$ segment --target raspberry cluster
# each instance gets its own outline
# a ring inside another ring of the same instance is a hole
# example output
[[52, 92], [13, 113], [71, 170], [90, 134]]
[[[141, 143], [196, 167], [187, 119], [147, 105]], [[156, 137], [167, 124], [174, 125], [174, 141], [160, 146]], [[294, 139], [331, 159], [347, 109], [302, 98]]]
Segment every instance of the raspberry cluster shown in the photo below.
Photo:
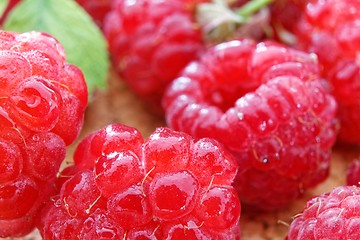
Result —
[[332, 190], [332, 191], [313, 198], [308, 201], [302, 213], [296, 215], [292, 223], [291, 223], [288, 235], [286, 239], [288, 240], [319, 239], [337, 239], [341, 240], [354, 239], [360, 239], [360, 188], [355, 186], [339, 186]]
[[111, 11], [107, 16], [104, 23], [104, 32], [109, 44], [109, 48], [115, 68], [122, 77], [136, 94], [147, 101], [151, 103], [155, 110], [161, 112], [159, 105], [164, 90], [168, 83], [173, 80], [186, 64], [197, 57], [204, 48], [203, 42], [200, 29], [195, 23], [193, 12], [193, 7], [198, 0], [185, 1], [181, 0], [169, 0], [165, 1], [149, 0], [132, 1], [120, 0], [115, 1]]
[[346, 0], [342, 1], [332, 0], [316, 0], [307, 4], [300, 21], [295, 32], [298, 42], [300, 48], [317, 54], [322, 67], [322, 74], [329, 82], [332, 88], [332, 93], [336, 98], [339, 107], [339, 111], [338, 115], [341, 122], [341, 129], [339, 134], [339, 138], [342, 142], [360, 145], [360, 124], [359, 120], [360, 116], [360, 65], [359, 61], [360, 47], [360, 2], [356, 0]]
[[189, 135], [166, 128], [159, 128], [145, 141], [137, 129], [120, 124], [112, 124], [85, 137], [78, 146], [74, 154], [74, 165], [65, 168], [61, 173], [57, 183], [60, 193], [44, 209], [37, 225], [44, 239], [132, 239], [232, 239], [239, 239], [240, 202], [237, 193], [231, 185], [237, 171], [236, 161], [217, 141], [205, 138], [194, 141]]
[[179, 77], [172, 82], [164, 96], [163, 103], [168, 125], [173, 129], [183, 131], [195, 137], [211, 137], [221, 142], [235, 155], [239, 168], [235, 184], [243, 202], [262, 209], [271, 210], [280, 208], [301, 195], [303, 191], [323, 181], [328, 175], [330, 152], [336, 138], [337, 126], [335, 118], [336, 102], [328, 92], [325, 82], [320, 79], [316, 56], [292, 49], [274, 42], [266, 42], [256, 43], [250, 40], [244, 39], [225, 42], [208, 49], [199, 60], [188, 65]]
[[0, 169], [0, 237], [21, 236], [31, 231], [34, 227], [34, 219], [42, 204], [52, 195], [55, 190], [53, 186], [61, 163], [65, 157], [66, 146], [73, 142], [78, 135], [81, 129], [88, 97], [86, 85], [81, 71], [76, 67], [66, 62], [64, 50], [58, 41], [49, 35], [38, 32], [28, 32], [20, 34], [13, 32], [0, 31]]
[[[112, 124], [85, 137], [75, 149], [74, 164], [58, 171], [66, 153], [66, 147], [77, 138], [82, 127], [88, 96], [83, 74], [77, 67], [66, 62], [64, 49], [58, 41], [45, 33], [35, 32], [20, 33], [0, 31], [0, 237], [17, 237], [27, 234], [36, 226], [45, 240], [86, 239], [221, 239], [231, 240], [240, 238], [239, 224], [241, 203], [257, 210], [274, 211], [285, 207], [307, 190], [325, 180], [329, 172], [331, 151], [340, 130], [339, 141], [360, 145], [360, 60], [360, 1], [352, 0], [284, 0], [274, 1], [265, 9], [258, 10], [268, 1], [256, 0], [211, 1], [207, 0], [76, 0], [94, 19], [104, 32], [115, 69], [137, 95], [163, 115], [169, 127], [157, 128], [146, 141], [137, 129], [120, 124]], [[353, 160], [347, 171], [347, 185], [311, 199], [301, 214], [295, 216], [286, 239], [359, 239], [360, 217], [360, 160]], [[10, 0], [0, 25], [10, 10], [20, 1]], [[272, 28], [274, 39], [269, 41], [263, 26]], [[297, 49], [275, 41], [296, 44]]]

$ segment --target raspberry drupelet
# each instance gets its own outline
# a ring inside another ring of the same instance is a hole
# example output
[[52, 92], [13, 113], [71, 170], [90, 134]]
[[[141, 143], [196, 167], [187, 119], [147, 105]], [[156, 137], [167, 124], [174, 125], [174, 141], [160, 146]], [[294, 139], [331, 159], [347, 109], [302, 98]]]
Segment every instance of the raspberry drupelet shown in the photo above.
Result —
[[60, 165], [65, 157], [66, 146], [72, 143], [78, 135], [83, 125], [84, 114], [88, 98], [86, 84], [82, 73], [77, 67], [66, 62], [65, 53], [60, 43], [52, 37], [44, 33], [36, 32], [17, 33], [13, 32], [0, 31], [0, 170], [0, 237], [18, 237], [29, 233], [34, 227], [34, 219], [43, 203], [48, 200], [55, 190], [54, 185]]
[[360, 188], [356, 186], [340, 186], [327, 193], [314, 197], [307, 202], [302, 213], [295, 216], [290, 226], [288, 235], [286, 240], [318, 240], [323, 239], [352, 240], [360, 239]]
[[341, 126], [339, 134], [339, 142], [343, 143], [360, 145], [360, 76], [360, 63], [359, 59], [360, 53], [360, 1], [354, 0], [346, 0], [342, 1], [332, 0], [317, 0], [315, 1], [310, 1], [305, 8], [301, 18], [295, 31], [298, 43], [298, 47], [303, 50], [316, 53], [318, 56], [321, 66], [322, 75], [327, 79], [331, 86], [332, 93], [335, 97], [338, 103], [338, 116], [340, 120]]
[[186, 239], [239, 239], [240, 235], [239, 221], [241, 205], [237, 193], [231, 185], [237, 171], [236, 162], [220, 143], [211, 139], [203, 138], [196, 141], [186, 134], [166, 128], [159, 128], [145, 141], [137, 129], [120, 124], [112, 124], [85, 137], [80, 143], [74, 153], [74, 165], [64, 169], [60, 175], [57, 184], [61, 192], [44, 208], [37, 225], [44, 240], [58, 239]]
[[318, 184], [328, 176], [330, 152], [335, 140], [337, 131], [337, 122], [335, 118], [336, 102], [327, 90], [326, 83], [319, 78], [316, 56], [292, 49], [273, 42], [257, 42], [247, 39], [224, 42], [211, 48], [199, 60], [189, 64], [178, 78], [174, 80], [165, 93], [163, 101], [167, 123], [173, 129], [185, 132], [196, 138], [211, 137], [223, 143], [236, 157], [239, 169], [234, 183], [243, 202], [261, 209], [270, 210], [281, 208], [301, 195], [305, 190]]

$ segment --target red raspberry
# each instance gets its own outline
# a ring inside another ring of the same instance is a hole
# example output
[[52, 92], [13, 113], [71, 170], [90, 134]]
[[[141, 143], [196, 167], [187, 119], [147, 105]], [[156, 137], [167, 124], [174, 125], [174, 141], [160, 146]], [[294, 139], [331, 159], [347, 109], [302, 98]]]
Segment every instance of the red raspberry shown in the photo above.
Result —
[[111, 4], [113, 0], [76, 0], [78, 4], [79, 4], [87, 11], [98, 25], [98, 26], [102, 27], [103, 22], [106, 15], [109, 12], [111, 8]]
[[113, 5], [112, 10], [106, 18], [104, 22], [104, 31], [109, 43], [109, 47], [113, 60], [115, 68], [129, 85], [132, 90], [143, 99], [151, 102], [155, 109], [159, 108], [160, 102], [164, 89], [169, 82], [174, 79], [186, 64], [197, 57], [204, 47], [202, 38], [200, 28], [195, 22], [193, 14], [193, 5], [200, 0], [169, 0], [165, 1], [149, 0], [138, 0], [134, 1], [118, 0]]
[[347, 174], [346, 181], [347, 185], [356, 185], [360, 186], [360, 158], [356, 159], [354, 159], [349, 166], [347, 170]]
[[231, 185], [237, 171], [236, 161], [217, 141], [206, 138], [195, 141], [186, 134], [166, 128], [158, 128], [145, 142], [138, 130], [119, 124], [112, 124], [85, 137], [76, 150], [74, 157], [75, 165], [64, 169], [60, 175], [68, 176], [59, 178], [60, 195], [47, 205], [38, 219], [38, 227], [44, 239], [72, 239], [76, 237], [83, 239], [124, 239], [126, 235], [128, 239], [184, 239], [185, 236], [192, 239], [239, 239], [240, 202], [237, 193]]
[[324, 180], [328, 174], [330, 150], [335, 140], [336, 130], [335, 120], [336, 102], [327, 92], [323, 81], [319, 80], [317, 60], [314, 56], [271, 42], [262, 42], [257, 44], [250, 40], [243, 39], [226, 42], [209, 49], [200, 60], [189, 64], [182, 73], [169, 87], [163, 99], [167, 122], [172, 128], [186, 132], [194, 137], [212, 137], [223, 143], [236, 157], [239, 165], [239, 170], [235, 184], [244, 202], [260, 208], [270, 210], [279, 208], [298, 197], [302, 192]]
[[332, 191], [313, 198], [308, 201], [302, 213], [296, 215], [290, 226], [287, 240], [300, 240], [305, 239], [309, 240], [324, 239], [337, 239], [341, 240], [352, 239], [360, 239], [360, 188], [355, 186], [341, 186], [332, 190]]
[[341, 1], [333, 0], [321, 0], [308, 3], [296, 31], [299, 47], [304, 50], [316, 53], [322, 66], [322, 74], [330, 83], [333, 94], [338, 102], [339, 110], [338, 115], [341, 122], [341, 128], [338, 139], [342, 142], [360, 145], [360, 122], [358, 121], [360, 118], [360, 64], [359, 60], [360, 48], [360, 2], [356, 0], [345, 0]]
[[43, 203], [48, 200], [55, 190], [54, 185], [60, 165], [65, 157], [66, 146], [72, 143], [78, 135], [83, 123], [84, 113], [87, 103], [87, 90], [83, 75], [77, 67], [66, 62], [64, 50], [58, 41], [46, 34], [38, 32], [19, 33], [0, 31], [0, 156], [0, 237], [18, 237], [26, 234], [34, 228], [34, 219]]

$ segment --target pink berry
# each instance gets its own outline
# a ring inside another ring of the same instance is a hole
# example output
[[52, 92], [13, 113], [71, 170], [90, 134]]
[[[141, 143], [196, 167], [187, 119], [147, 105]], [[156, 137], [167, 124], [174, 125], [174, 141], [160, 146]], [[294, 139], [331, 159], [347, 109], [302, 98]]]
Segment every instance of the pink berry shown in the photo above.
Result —
[[58, 41], [48, 34], [37, 32], [30, 32], [20, 33], [0, 31], [0, 151], [1, 155], [0, 166], [0, 237], [22, 237], [34, 229], [36, 217], [42, 206], [56, 192], [55, 183], [57, 174], [66, 152], [66, 146], [72, 143], [79, 134], [83, 123], [84, 113], [87, 103], [87, 93], [85, 81], [81, 71], [75, 66], [67, 63], [64, 49]]

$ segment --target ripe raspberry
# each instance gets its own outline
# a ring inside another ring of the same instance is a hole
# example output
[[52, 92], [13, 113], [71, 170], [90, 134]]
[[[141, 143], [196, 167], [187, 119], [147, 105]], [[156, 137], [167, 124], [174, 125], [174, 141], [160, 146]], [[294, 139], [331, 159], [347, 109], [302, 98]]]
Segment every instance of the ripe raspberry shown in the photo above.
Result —
[[335, 140], [336, 130], [335, 118], [336, 102], [327, 92], [323, 81], [319, 80], [317, 60], [314, 56], [271, 42], [262, 42], [257, 44], [250, 40], [244, 39], [226, 42], [209, 49], [199, 61], [189, 64], [182, 73], [169, 87], [164, 96], [163, 103], [168, 125], [176, 130], [181, 130], [197, 138], [204, 137], [212, 137], [223, 143], [235, 156], [239, 165], [239, 170], [235, 184], [244, 203], [268, 210], [280, 208], [300, 195], [304, 190], [317, 184], [327, 177], [330, 157], [330, 150]]
[[0, 149], [0, 237], [18, 237], [26, 234], [34, 228], [34, 219], [43, 203], [48, 200], [55, 190], [54, 185], [60, 165], [65, 157], [66, 146], [73, 142], [78, 135], [83, 123], [84, 112], [87, 104], [87, 91], [83, 75], [78, 68], [66, 62], [64, 50], [58, 41], [46, 34], [37, 32], [19, 33], [0, 31]]
[[169, 0], [165, 1], [149, 0], [141, 0], [131, 1], [119, 0], [114, 2], [112, 10], [104, 21], [104, 31], [109, 43], [109, 49], [111, 53], [115, 68], [130, 87], [137, 95], [151, 103], [155, 109], [159, 108], [160, 102], [164, 89], [169, 82], [174, 79], [186, 64], [197, 57], [204, 47], [200, 29], [195, 23], [193, 12], [193, 6], [198, 0]]
[[358, 121], [360, 117], [360, 64], [359, 60], [360, 48], [360, 2], [356, 0], [346, 0], [342, 1], [332, 0], [322, 0], [320, 1], [311, 1], [307, 6], [296, 30], [296, 35], [298, 39], [298, 44], [300, 48], [307, 51], [317, 53], [321, 66], [322, 74], [330, 83], [332, 92], [338, 103], [339, 109], [338, 114], [341, 124], [341, 129], [339, 135], [340, 142], [360, 145], [360, 122]]
[[354, 239], [360, 239], [360, 188], [355, 186], [341, 186], [332, 190], [332, 191], [313, 198], [308, 201], [302, 213], [296, 215], [292, 223], [291, 223], [288, 235], [286, 239], [289, 240], [300, 240], [305, 239], [309, 240], [324, 239], [337, 239], [341, 240]]
[[103, 22], [106, 15], [109, 12], [111, 8], [111, 4], [113, 0], [76, 0], [78, 4], [80, 4], [91, 16], [98, 25], [100, 27], [102, 27]]
[[119, 124], [112, 124], [85, 137], [76, 150], [74, 156], [75, 165], [64, 169], [59, 179], [60, 194], [45, 207], [38, 219], [38, 227], [44, 239], [73, 239], [77, 236], [81, 239], [156, 239], [196, 239], [239, 239], [240, 202], [237, 194], [231, 184], [237, 172], [237, 167], [232, 155], [225, 150], [217, 141], [206, 138], [195, 141], [186, 134], [166, 128], [158, 128], [145, 142], [138, 130]]
[[356, 159], [354, 159], [347, 169], [347, 173], [346, 180], [347, 185], [356, 185], [360, 186], [360, 158]]

